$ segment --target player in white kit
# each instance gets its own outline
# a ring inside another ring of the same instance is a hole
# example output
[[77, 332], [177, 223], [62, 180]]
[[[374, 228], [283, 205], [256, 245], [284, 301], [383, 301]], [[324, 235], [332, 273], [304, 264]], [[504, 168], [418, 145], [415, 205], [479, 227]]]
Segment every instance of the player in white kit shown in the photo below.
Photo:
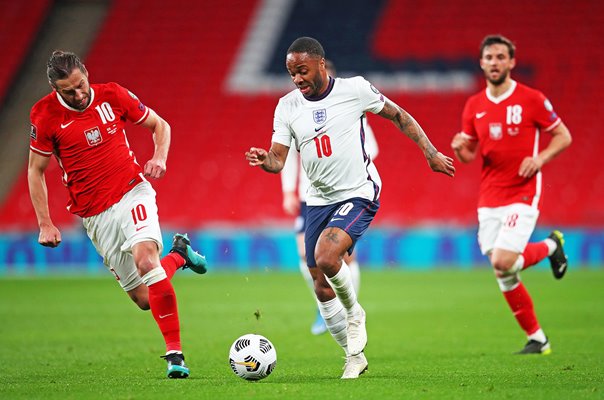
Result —
[[297, 89], [281, 98], [275, 110], [271, 150], [253, 147], [245, 154], [250, 166], [259, 166], [267, 172], [277, 173], [281, 171], [293, 140], [311, 185], [307, 193], [307, 226], [305, 234], [306, 256], [315, 284], [315, 291], [321, 313], [331, 334], [346, 353], [346, 362], [342, 379], [355, 379], [367, 369], [368, 364], [363, 351], [367, 342], [365, 311], [357, 301], [349, 269], [343, 261], [344, 253], [351, 253], [358, 238], [365, 232], [378, 209], [381, 181], [374, 165], [365, 150], [365, 136], [363, 120], [368, 111], [393, 121], [396, 127], [420, 146], [432, 171], [454, 176], [453, 159], [438, 152], [417, 122], [406, 112], [388, 99], [361, 76], [345, 79], [328, 77], [325, 65], [325, 53], [320, 43], [313, 38], [302, 37], [295, 40], [287, 51], [286, 67]]
[[[297, 249], [300, 258], [299, 267], [302, 274], [310, 289], [314, 294], [314, 281], [306, 263], [304, 240], [304, 233], [306, 226], [306, 193], [310, 185], [309, 180], [300, 164], [300, 158], [297, 151], [290, 151], [281, 173], [283, 200], [283, 208], [286, 213], [293, 216], [297, 216], [295, 223]], [[364, 118], [365, 148], [369, 157], [373, 160], [377, 157], [379, 150], [373, 131]], [[360, 269], [355, 253], [343, 256], [345, 263], [349, 266], [355, 291], [358, 295], [360, 287]], [[327, 327], [318, 307], [316, 317], [311, 327], [311, 334], [318, 335], [327, 332]], [[332, 77], [336, 77], [336, 71], [333, 62], [326, 60], [326, 67], [328, 75]]]

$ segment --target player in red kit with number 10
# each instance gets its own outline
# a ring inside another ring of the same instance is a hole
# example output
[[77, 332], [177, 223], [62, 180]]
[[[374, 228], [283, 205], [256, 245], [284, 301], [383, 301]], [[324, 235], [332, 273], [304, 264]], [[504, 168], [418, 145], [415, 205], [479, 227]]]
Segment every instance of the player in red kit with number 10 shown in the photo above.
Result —
[[[562, 246], [564, 242], [562, 232], [554, 231], [544, 241], [532, 243], [528, 242], [537, 222], [542, 191], [542, 167], [570, 145], [572, 139], [568, 129], [554, 111], [553, 106], [542, 93], [512, 80], [510, 74], [515, 65], [515, 45], [508, 39], [499, 35], [489, 35], [483, 41], [480, 48], [480, 65], [487, 80], [487, 88], [467, 100], [462, 117], [462, 132], [455, 135], [451, 144], [457, 158], [464, 163], [473, 161], [480, 152], [483, 162], [478, 208], [479, 231], [478, 240], [482, 253], [488, 256], [493, 267], [501, 290], [517, 321], [528, 337], [528, 342], [518, 354], [549, 354], [551, 350], [548, 339], [538, 323], [531, 297], [521, 281], [518, 273], [548, 257], [555, 278], [561, 279], [567, 270], [568, 262]], [[539, 150], [539, 136], [542, 132], [552, 136], [544, 150]]]
[[[170, 125], [144, 104], [133, 94], [116, 83], [90, 84], [86, 68], [75, 54], [56, 50], [47, 62], [47, 75], [53, 91], [35, 104], [32, 109], [28, 174], [29, 191], [40, 229], [39, 242], [42, 246], [55, 247], [61, 243], [61, 234], [52, 221], [49, 210], [45, 173], [52, 155], [56, 158], [62, 170], [63, 181], [69, 192], [68, 210], [82, 218], [87, 233], [108, 269], [114, 274], [122, 288], [141, 309], [151, 311], [164, 338], [166, 345], [167, 376], [171, 378], [186, 378], [190, 374], [181, 350], [179, 321], [176, 296], [170, 280], [178, 268], [190, 268], [198, 273], [206, 273], [206, 259], [192, 249], [187, 235], [176, 234], [169, 254], [160, 260], [163, 245], [154, 190], [145, 177], [158, 178], [164, 177], [171, 135]], [[141, 168], [129, 147], [124, 128], [126, 120], [151, 130], [155, 146], [154, 156]]]

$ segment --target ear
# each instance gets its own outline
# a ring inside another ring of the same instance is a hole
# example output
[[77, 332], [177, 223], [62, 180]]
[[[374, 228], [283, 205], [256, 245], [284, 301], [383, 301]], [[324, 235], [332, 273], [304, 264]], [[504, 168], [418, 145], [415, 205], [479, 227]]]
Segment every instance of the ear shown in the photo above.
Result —
[[516, 59], [514, 58], [513, 57], [510, 61], [510, 70], [514, 68], [516, 64]]

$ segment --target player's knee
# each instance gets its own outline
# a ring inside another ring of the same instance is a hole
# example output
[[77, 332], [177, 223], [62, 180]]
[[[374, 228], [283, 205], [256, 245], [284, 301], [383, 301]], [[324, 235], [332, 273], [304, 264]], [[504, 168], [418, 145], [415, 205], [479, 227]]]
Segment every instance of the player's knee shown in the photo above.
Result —
[[500, 275], [504, 275], [507, 274], [514, 264], [514, 260], [512, 260], [506, 257], [499, 257], [495, 255], [491, 255], [491, 264], [496, 273]]
[[335, 257], [329, 255], [319, 254], [315, 254], [315, 258], [317, 266], [320, 270], [324, 272], [333, 271], [337, 271], [339, 266], [339, 260]]

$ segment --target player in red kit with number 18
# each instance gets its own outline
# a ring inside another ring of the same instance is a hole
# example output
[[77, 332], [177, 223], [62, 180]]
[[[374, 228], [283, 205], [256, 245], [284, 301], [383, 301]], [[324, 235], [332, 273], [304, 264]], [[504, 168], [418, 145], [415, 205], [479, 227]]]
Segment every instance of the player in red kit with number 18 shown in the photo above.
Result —
[[[462, 162], [472, 162], [479, 152], [483, 159], [478, 208], [479, 231], [478, 240], [482, 253], [488, 256], [496, 275], [499, 286], [518, 323], [528, 337], [528, 342], [518, 354], [549, 354], [551, 350], [549, 342], [537, 319], [531, 297], [520, 279], [520, 272], [548, 257], [555, 278], [561, 279], [567, 270], [568, 262], [563, 247], [564, 240], [561, 232], [555, 230], [544, 241], [532, 243], [528, 242], [537, 222], [542, 191], [542, 167], [570, 145], [572, 139], [568, 129], [554, 111], [552, 105], [542, 93], [512, 80], [510, 74], [515, 65], [515, 45], [508, 39], [499, 35], [489, 35], [483, 41], [480, 48], [480, 65], [486, 77], [487, 89], [469, 98], [464, 108], [462, 120], [462, 132], [455, 135], [451, 145], [457, 158]], [[544, 150], [539, 151], [539, 137], [542, 132], [552, 136]]]
[[[146, 106], [133, 94], [116, 83], [90, 84], [86, 68], [75, 54], [56, 50], [47, 62], [47, 75], [53, 91], [35, 104], [31, 112], [31, 131], [28, 173], [29, 191], [40, 229], [39, 242], [42, 246], [55, 247], [61, 243], [61, 234], [52, 221], [49, 210], [45, 173], [52, 155], [56, 158], [62, 170], [63, 181], [69, 192], [68, 210], [82, 218], [87, 233], [108, 269], [114, 274], [122, 288], [141, 309], [151, 311], [164, 338], [166, 345], [167, 376], [171, 378], [186, 378], [190, 374], [181, 350], [179, 321], [176, 296], [170, 280], [178, 268], [189, 268], [198, 273], [206, 273], [206, 259], [192, 249], [187, 235], [176, 234], [169, 254], [160, 260], [163, 245], [154, 190], [145, 177], [158, 178], [164, 177], [171, 135], [171, 129], [167, 122]], [[155, 146], [154, 156], [141, 168], [129, 147], [124, 128], [126, 120], [151, 130]]]

